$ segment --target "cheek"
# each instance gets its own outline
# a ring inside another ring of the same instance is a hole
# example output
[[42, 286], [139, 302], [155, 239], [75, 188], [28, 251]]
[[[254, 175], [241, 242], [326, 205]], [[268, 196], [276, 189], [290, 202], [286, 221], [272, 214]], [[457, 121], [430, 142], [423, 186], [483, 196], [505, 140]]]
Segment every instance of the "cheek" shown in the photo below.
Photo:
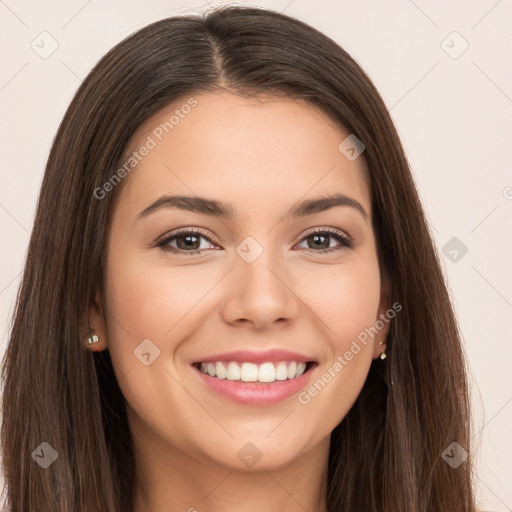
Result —
[[121, 255], [112, 252], [107, 268], [106, 282], [107, 302], [108, 347], [116, 374], [121, 377], [130, 371], [140, 369], [141, 362], [135, 356], [143, 340], [150, 340], [155, 347], [148, 345], [155, 353], [163, 355], [152, 364], [152, 368], [163, 366], [165, 360], [173, 356], [176, 348], [182, 340], [190, 334], [184, 330], [195, 308], [208, 290], [216, 283], [216, 277], [211, 275], [211, 270], [207, 276], [192, 265], [179, 267], [166, 266], [151, 264], [137, 253]]
[[374, 325], [377, 316], [380, 299], [380, 275], [377, 260], [370, 253], [367, 258], [362, 257], [347, 264], [319, 268], [309, 275], [303, 274], [301, 279], [308, 278], [310, 286], [302, 288], [302, 296], [315, 313], [316, 324], [323, 333], [321, 353], [324, 357], [315, 377], [307, 388], [301, 391], [297, 397], [298, 402], [304, 409], [304, 421], [322, 423], [322, 432], [331, 432], [347, 414], [359, 395], [365, 383], [372, 360], [372, 348], [371, 339], [364, 330]]
[[371, 274], [360, 274], [349, 277], [345, 280], [341, 280], [340, 289], [334, 291], [331, 297], [331, 305], [330, 312], [326, 321], [333, 325], [333, 329], [336, 334], [336, 352], [348, 350], [348, 345], [375, 322], [380, 300], [380, 287], [378, 279], [374, 279]]
[[299, 280], [301, 290], [298, 294], [304, 302], [315, 314], [322, 321], [317, 324], [325, 334], [326, 339], [330, 341], [330, 347], [334, 352], [345, 351], [355, 338], [368, 327], [373, 325], [377, 316], [380, 299], [380, 276], [377, 262], [372, 258], [367, 258], [350, 265], [348, 264], [325, 266], [319, 266], [306, 272], [301, 272]]

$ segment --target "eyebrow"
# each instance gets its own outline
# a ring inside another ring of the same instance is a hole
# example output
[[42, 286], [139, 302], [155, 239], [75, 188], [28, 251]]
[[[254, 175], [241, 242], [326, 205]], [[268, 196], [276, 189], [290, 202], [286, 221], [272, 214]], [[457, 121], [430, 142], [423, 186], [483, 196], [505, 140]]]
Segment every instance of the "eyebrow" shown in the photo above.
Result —
[[[168, 208], [172, 207], [193, 212], [231, 220], [236, 217], [236, 213], [232, 205], [215, 200], [205, 198], [196, 196], [171, 196], [165, 195], [155, 201], [138, 214], [137, 220], [146, 217], [152, 213], [164, 208]], [[325, 211], [334, 207], [343, 206], [347, 206], [355, 209], [361, 214], [366, 222], [368, 218], [368, 214], [360, 203], [354, 199], [343, 194], [336, 194], [327, 196], [303, 201], [297, 204], [284, 216], [286, 219], [303, 217]]]

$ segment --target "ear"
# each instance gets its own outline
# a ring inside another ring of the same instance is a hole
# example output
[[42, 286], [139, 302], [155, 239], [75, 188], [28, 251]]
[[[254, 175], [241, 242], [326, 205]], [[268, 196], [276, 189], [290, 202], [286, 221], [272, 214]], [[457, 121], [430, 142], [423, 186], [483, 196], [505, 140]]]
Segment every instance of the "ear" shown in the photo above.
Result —
[[386, 349], [386, 341], [392, 319], [385, 313], [391, 308], [391, 284], [388, 278], [384, 277], [381, 282], [381, 296], [378, 310], [374, 325], [378, 332], [373, 339], [373, 359], [375, 359], [381, 355]]
[[101, 296], [99, 288], [96, 292], [95, 298], [93, 303], [90, 307], [88, 313], [88, 320], [85, 331], [86, 333], [88, 327], [94, 330], [94, 334], [99, 338], [98, 342], [88, 345], [87, 340], [91, 334], [86, 334], [83, 338], [82, 342], [87, 349], [94, 352], [103, 350], [108, 347], [107, 340], [107, 332], [104, 311]]

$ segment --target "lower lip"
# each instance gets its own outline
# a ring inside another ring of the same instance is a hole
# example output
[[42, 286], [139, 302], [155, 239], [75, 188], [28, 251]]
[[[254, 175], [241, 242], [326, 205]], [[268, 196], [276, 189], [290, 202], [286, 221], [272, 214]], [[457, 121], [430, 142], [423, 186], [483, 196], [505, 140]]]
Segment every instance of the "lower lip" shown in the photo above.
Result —
[[193, 367], [205, 384], [211, 389], [221, 395], [238, 403], [246, 405], [268, 405], [280, 402], [299, 392], [306, 384], [316, 366], [311, 368], [299, 377], [282, 381], [275, 381], [271, 383], [252, 383], [232, 381], [225, 379], [216, 378], [202, 372], [199, 368]]

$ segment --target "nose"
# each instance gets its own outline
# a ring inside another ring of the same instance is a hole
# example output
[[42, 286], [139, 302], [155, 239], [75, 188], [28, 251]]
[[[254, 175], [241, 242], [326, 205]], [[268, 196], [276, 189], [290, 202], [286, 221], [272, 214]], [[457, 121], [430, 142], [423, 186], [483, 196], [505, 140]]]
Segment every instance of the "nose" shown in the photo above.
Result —
[[265, 250], [255, 261], [249, 263], [238, 257], [235, 260], [233, 269], [230, 273], [230, 279], [225, 283], [226, 289], [226, 298], [223, 305], [222, 314], [225, 321], [231, 324], [249, 324], [257, 331], [277, 325], [287, 325], [296, 321], [300, 312], [300, 300], [294, 289], [293, 277], [277, 262], [276, 258], [269, 258]]

